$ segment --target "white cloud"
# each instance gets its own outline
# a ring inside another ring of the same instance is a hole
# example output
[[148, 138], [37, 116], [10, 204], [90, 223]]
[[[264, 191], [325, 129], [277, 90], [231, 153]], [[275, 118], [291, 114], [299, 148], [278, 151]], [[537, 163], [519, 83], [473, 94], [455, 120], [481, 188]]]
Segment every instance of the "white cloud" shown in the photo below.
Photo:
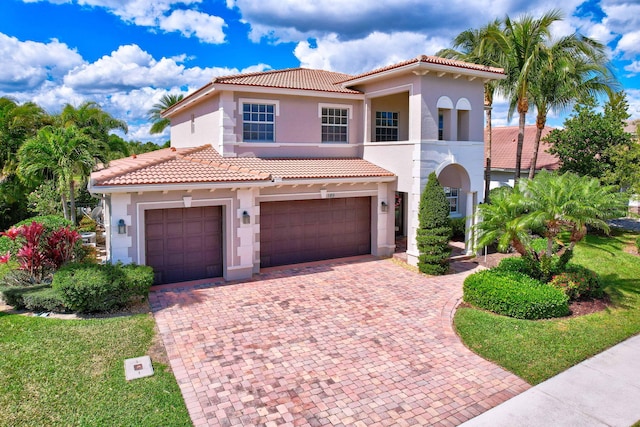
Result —
[[330, 35], [316, 41], [316, 47], [312, 47], [309, 42], [299, 42], [294, 51], [294, 55], [300, 60], [302, 67], [317, 68], [342, 72], [352, 74], [358, 73], [405, 60], [427, 52], [434, 52], [448, 45], [448, 40], [438, 39], [430, 39], [421, 34], [405, 32], [390, 34], [375, 32], [362, 39], [347, 41], [339, 41], [337, 35]]
[[635, 31], [624, 34], [618, 42], [616, 47], [616, 51], [618, 51], [623, 59], [631, 59], [638, 56], [640, 53], [640, 30]]
[[632, 63], [624, 67], [625, 70], [629, 72], [631, 76], [635, 76], [636, 74], [640, 74], [640, 61], [633, 61]]
[[0, 33], [0, 57], [5, 58], [0, 69], [0, 89], [10, 90], [28, 90], [38, 86], [48, 79], [55, 79], [61, 77], [70, 69], [81, 64], [83, 60], [76, 50], [69, 48], [66, 44], [54, 39], [47, 43], [43, 43], [31, 41], [21, 41], [16, 38]]
[[193, 36], [206, 43], [219, 44], [225, 42], [225, 35], [223, 29], [226, 25], [222, 18], [191, 10], [175, 10], [169, 16], [160, 18], [160, 28], [168, 32], [177, 31], [187, 38]]
[[[125, 22], [145, 27], [159, 28], [167, 32], [178, 32], [187, 37], [196, 37], [202, 42], [215, 44], [224, 43], [225, 39], [223, 29], [226, 25], [222, 18], [204, 13], [193, 9], [181, 9], [185, 7], [195, 7], [204, 0], [21, 0], [27, 3], [41, 1], [46, 1], [54, 4], [73, 3], [84, 6], [103, 8]], [[176, 8], [179, 4], [180, 8]]]

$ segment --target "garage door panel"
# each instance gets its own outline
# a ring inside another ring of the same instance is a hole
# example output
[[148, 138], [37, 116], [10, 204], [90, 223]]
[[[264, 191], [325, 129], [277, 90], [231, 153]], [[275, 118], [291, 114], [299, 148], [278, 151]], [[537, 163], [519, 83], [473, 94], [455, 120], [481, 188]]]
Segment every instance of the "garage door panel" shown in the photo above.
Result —
[[367, 197], [346, 199], [319, 199], [299, 201], [275, 202], [261, 203], [260, 234], [261, 267], [265, 267], [364, 254], [370, 254], [371, 226], [371, 199]]
[[218, 277], [222, 275], [222, 209], [218, 206], [202, 207], [150, 210], [145, 211], [146, 264], [154, 268], [156, 284], [178, 282], [213, 277]]

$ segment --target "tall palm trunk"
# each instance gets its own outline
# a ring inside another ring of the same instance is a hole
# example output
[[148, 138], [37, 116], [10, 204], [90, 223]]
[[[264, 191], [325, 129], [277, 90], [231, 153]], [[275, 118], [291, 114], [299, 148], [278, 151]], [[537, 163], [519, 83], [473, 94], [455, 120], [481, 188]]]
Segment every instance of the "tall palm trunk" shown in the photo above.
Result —
[[69, 219], [69, 212], [67, 203], [67, 199], [66, 195], [64, 191], [62, 191], [61, 194], [61, 201], [63, 210], [63, 214], [65, 219]]
[[486, 158], [485, 179], [484, 202], [489, 204], [489, 198], [491, 175], [491, 165], [492, 143], [492, 103], [487, 94], [487, 90], [485, 87], [485, 103], [486, 107], [487, 135], [488, 133], [487, 148]]
[[70, 217], [69, 217], [73, 224], [74, 226], [76, 223], [76, 216], [75, 195], [75, 182], [72, 178], [69, 183], [69, 189], [70, 195], [69, 193], [70, 207]]
[[516, 157], [515, 173], [514, 182], [514, 186], [517, 184], [520, 178], [521, 170], [522, 154], [523, 148], [525, 127], [526, 119], [526, 115], [528, 111], [528, 101], [526, 97], [522, 97], [518, 102], [519, 122], [519, 128], [517, 144]]
[[538, 114], [536, 121], [536, 125], [537, 127], [533, 151], [528, 178], [533, 179], [535, 175], [536, 171], [537, 161], [540, 143], [541, 137], [542, 132], [546, 123], [546, 116], [542, 114]]
[[491, 172], [491, 161], [492, 139], [491, 112], [490, 109], [486, 113], [488, 122], [487, 129], [488, 136], [487, 147], [486, 163], [485, 170], [485, 177], [484, 202], [489, 204], [490, 200], [490, 196]]

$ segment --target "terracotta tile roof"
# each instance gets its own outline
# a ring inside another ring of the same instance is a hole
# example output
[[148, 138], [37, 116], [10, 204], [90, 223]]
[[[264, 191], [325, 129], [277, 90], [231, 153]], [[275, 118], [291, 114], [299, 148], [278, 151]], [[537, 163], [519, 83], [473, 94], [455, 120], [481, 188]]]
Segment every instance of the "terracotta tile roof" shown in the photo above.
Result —
[[[519, 129], [516, 125], [506, 127], [492, 127], [492, 169], [500, 169], [515, 170], [515, 164], [518, 133]], [[525, 170], [530, 169], [536, 132], [537, 129], [535, 125], [525, 126], [525, 135], [523, 146], [521, 169]], [[556, 170], [560, 166], [558, 158], [546, 152], [550, 146], [541, 139], [536, 166], [536, 170], [544, 169], [551, 170]], [[542, 139], [551, 132], [553, 128], [546, 126], [542, 132]], [[485, 151], [487, 148], [487, 144], [488, 136], [485, 128]]]
[[478, 71], [483, 71], [493, 73], [500, 75], [504, 74], [504, 70], [501, 68], [490, 67], [472, 63], [433, 56], [421, 55], [405, 61], [390, 65], [350, 77], [341, 83], [347, 83], [352, 80], [354, 80], [384, 72], [403, 67], [408, 65], [421, 63], [442, 65], [466, 69]]
[[93, 187], [106, 186], [158, 184], [235, 182], [307, 179], [321, 179], [377, 177], [393, 177], [392, 173], [365, 160], [358, 158], [284, 159], [273, 159], [244, 157], [234, 158], [224, 158], [209, 145], [185, 149], [166, 149], [114, 161], [106, 168], [91, 174]]
[[361, 92], [344, 87], [338, 83], [351, 77], [350, 75], [336, 72], [301, 68], [286, 69], [218, 77], [211, 82], [214, 84], [230, 84], [278, 88], [310, 90], [341, 93], [360, 94]]

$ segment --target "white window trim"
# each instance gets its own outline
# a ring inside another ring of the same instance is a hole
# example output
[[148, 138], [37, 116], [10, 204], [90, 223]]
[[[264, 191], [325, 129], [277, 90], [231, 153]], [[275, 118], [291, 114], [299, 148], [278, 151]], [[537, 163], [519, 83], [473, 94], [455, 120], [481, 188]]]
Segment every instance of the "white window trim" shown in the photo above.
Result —
[[453, 211], [450, 210], [449, 215], [454, 217], [460, 215], [460, 194], [461, 188], [449, 187], [452, 190], [456, 190], [456, 195], [454, 196], [447, 196], [445, 192], [446, 197], [450, 204], [451, 199], [455, 199], [456, 201], [456, 209], [457, 210]]
[[[322, 112], [323, 108], [336, 109], [346, 109], [348, 112], [348, 120], [346, 128], [347, 128], [347, 140], [343, 142], [321, 142], [324, 144], [349, 144], [350, 140], [349, 135], [351, 123], [353, 116], [353, 105], [347, 104], [340, 104], [322, 103], [318, 103], [318, 117], [321, 122], [322, 116]], [[320, 123], [321, 129], [322, 127], [322, 123]]]
[[[243, 114], [243, 104], [257, 104], [274, 105], [275, 114], [274, 118], [279, 116], [279, 100], [256, 98], [238, 98], [238, 105], [236, 111], [240, 112], [239, 113], [239, 117], [241, 125], [239, 130], [243, 143], [244, 141], [243, 127], [242, 125], [244, 122], [242, 114]], [[258, 141], [245, 141], [248, 143], [256, 143], [260, 144], [271, 143], [275, 143], [277, 139], [277, 124], [275, 118], [274, 120], [273, 141], [268, 142]]]
[[275, 115], [279, 117], [279, 100], [268, 99], [254, 98], [238, 98], [238, 105], [237, 110], [241, 114], [243, 110], [242, 107], [244, 103], [251, 104], [271, 104], [275, 105]]
[[348, 117], [349, 121], [351, 121], [353, 117], [353, 105], [349, 104], [337, 104], [323, 103], [319, 103], [318, 106], [318, 118], [322, 118], [322, 110], [323, 108], [346, 109], [348, 110]]

